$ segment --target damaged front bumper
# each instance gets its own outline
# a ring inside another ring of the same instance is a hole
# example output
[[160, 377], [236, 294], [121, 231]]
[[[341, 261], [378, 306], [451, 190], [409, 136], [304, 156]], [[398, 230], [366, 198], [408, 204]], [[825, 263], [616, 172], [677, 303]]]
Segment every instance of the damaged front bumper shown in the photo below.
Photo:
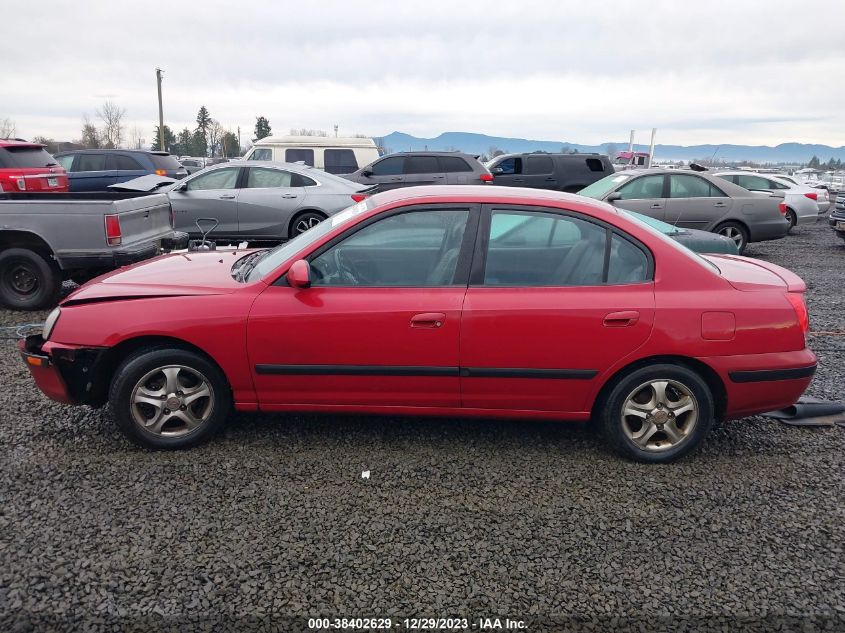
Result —
[[96, 377], [108, 348], [94, 348], [45, 342], [40, 334], [29, 336], [19, 341], [18, 346], [22, 357], [38, 387], [49, 399], [68, 404], [88, 404], [100, 407], [105, 401], [106, 395], [105, 390]]

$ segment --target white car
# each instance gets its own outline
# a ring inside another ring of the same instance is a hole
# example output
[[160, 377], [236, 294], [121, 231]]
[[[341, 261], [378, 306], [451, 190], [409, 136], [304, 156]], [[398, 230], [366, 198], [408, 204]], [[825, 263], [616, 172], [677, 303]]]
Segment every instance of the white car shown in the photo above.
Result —
[[252, 148], [244, 156], [243, 160], [269, 161], [293, 163], [300, 163], [337, 175], [343, 175], [355, 172], [360, 168], [379, 159], [379, 151], [374, 141], [370, 138], [352, 137], [294, 136], [270, 136], [256, 141]]
[[[750, 173], [746, 171], [734, 171], [730, 172], [714, 172], [713, 175], [729, 181], [751, 191], [783, 191], [787, 208], [786, 216], [790, 224], [790, 229], [799, 224], [815, 223], [823, 213], [819, 204], [820, 190], [769, 174]], [[825, 206], [825, 212], [829, 206], [829, 197]]]

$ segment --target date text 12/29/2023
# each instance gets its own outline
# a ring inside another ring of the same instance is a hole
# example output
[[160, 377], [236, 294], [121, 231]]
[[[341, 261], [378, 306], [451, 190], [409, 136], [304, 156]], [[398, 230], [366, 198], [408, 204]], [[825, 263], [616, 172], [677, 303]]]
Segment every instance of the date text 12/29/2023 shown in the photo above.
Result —
[[316, 631], [343, 630], [385, 630], [396, 629], [429, 631], [433, 630], [452, 631], [465, 631], [469, 630], [484, 631], [527, 631], [525, 620], [495, 617], [463, 618], [445, 618], [427, 617], [405, 618], [385, 618], [375, 617], [335, 618], [308, 618], [308, 629]]

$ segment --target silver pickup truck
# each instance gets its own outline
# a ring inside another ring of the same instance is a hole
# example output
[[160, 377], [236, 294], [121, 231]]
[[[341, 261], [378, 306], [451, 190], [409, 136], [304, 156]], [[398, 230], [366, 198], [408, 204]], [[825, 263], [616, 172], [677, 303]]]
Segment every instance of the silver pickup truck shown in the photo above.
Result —
[[183, 248], [187, 242], [187, 234], [174, 230], [170, 203], [166, 195], [110, 192], [98, 193], [0, 194], [0, 304], [16, 309], [43, 309], [57, 302], [63, 280], [67, 279], [82, 282], [109, 270], [156, 256], [164, 249]]

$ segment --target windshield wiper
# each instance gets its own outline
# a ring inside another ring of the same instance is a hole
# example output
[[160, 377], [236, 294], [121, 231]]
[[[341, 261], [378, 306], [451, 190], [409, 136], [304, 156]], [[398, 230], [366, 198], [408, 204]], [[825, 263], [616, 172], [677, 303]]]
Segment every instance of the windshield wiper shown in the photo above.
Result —
[[265, 249], [250, 254], [241, 259], [232, 272], [232, 275], [235, 280], [239, 282], [243, 282], [247, 280], [249, 274], [260, 260], [268, 254], [269, 250]]

